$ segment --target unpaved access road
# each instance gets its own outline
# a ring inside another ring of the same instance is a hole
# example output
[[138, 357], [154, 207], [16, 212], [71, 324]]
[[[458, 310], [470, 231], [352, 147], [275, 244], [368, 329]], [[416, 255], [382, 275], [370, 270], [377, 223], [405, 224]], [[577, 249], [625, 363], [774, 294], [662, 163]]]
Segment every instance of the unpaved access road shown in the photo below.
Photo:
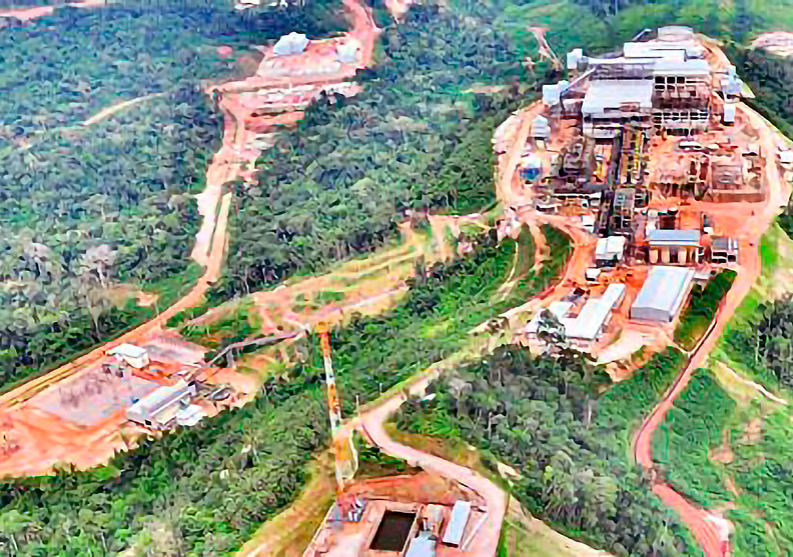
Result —
[[[88, 365], [104, 357], [106, 351], [123, 343], [134, 343], [160, 330], [170, 318], [182, 311], [199, 304], [212, 284], [220, 277], [227, 239], [228, 217], [232, 199], [232, 193], [223, 194], [222, 185], [244, 175], [247, 166], [257, 158], [259, 153], [256, 149], [251, 149], [243, 143], [249, 136], [245, 133], [244, 122], [225, 111], [223, 145], [213, 158], [207, 170], [207, 185], [204, 193], [198, 196], [200, 214], [204, 217], [193, 252], [193, 259], [205, 266], [205, 273], [187, 295], [153, 319], [135, 328], [116, 339], [96, 348], [69, 363], [30, 381], [0, 396], [0, 410], [7, 409], [27, 400], [43, 390], [78, 373]], [[379, 30], [374, 23], [370, 10], [357, 0], [344, 0], [344, 6], [353, 23], [353, 30], [349, 33], [360, 41], [362, 46], [362, 61], [367, 64], [371, 63], [374, 46]], [[250, 78], [225, 85], [233, 89], [235, 84], [248, 84]], [[100, 5], [90, 1], [79, 4], [86, 7]], [[48, 13], [34, 14], [38, 17], [49, 14], [54, 7], [45, 7]]]
[[[461, 484], [478, 494], [486, 504], [486, 517], [468, 546], [463, 548], [467, 555], [479, 557], [490, 557], [496, 554], [502, 525], [506, 513], [508, 498], [502, 489], [488, 479], [467, 468], [394, 441], [385, 430], [384, 425], [406, 400], [405, 391], [400, 391], [375, 402], [355, 417], [343, 425], [349, 431], [357, 429], [374, 445], [385, 453], [405, 461], [409, 464]], [[464, 354], [460, 353], [428, 368], [411, 383], [406, 392], [413, 396], [422, 396], [430, 383], [442, 373], [451, 369], [467, 358], [482, 354], [490, 349], [490, 342], [484, 341]]]
[[[776, 131], [762, 117], [745, 105], [739, 105], [740, 114], [747, 118], [759, 133], [766, 160], [765, 171], [766, 201], [745, 224], [741, 234], [741, 264], [736, 268], [737, 274], [732, 287], [723, 300], [709, 329], [692, 352], [688, 363], [664, 397], [645, 420], [634, 438], [634, 458], [646, 470], [652, 473], [655, 466], [652, 455], [652, 441], [655, 430], [664, 420], [674, 401], [686, 388], [694, 372], [705, 364], [706, 358], [717, 342], [725, 327], [761, 273], [759, 246], [761, 237], [776, 217], [783, 209], [790, 195], [790, 187], [779, 171], [776, 160]], [[692, 531], [708, 557], [721, 557], [730, 554], [729, 537], [732, 526], [726, 519], [694, 505], [668, 485], [659, 481], [653, 487], [654, 493], [660, 497], [664, 503], [676, 510]]]
[[[390, 398], [381, 405], [359, 416], [359, 428], [366, 437], [384, 452], [430, 472], [456, 481], [474, 491], [486, 501], [486, 518], [468, 547], [463, 548], [472, 555], [486, 557], [496, 554], [503, 520], [506, 512], [507, 498], [503, 490], [488, 479], [467, 468], [396, 442], [384, 430], [383, 425], [405, 400], [402, 395]], [[429, 380], [425, 379], [417, 384], [410, 390], [414, 393], [423, 392]]]

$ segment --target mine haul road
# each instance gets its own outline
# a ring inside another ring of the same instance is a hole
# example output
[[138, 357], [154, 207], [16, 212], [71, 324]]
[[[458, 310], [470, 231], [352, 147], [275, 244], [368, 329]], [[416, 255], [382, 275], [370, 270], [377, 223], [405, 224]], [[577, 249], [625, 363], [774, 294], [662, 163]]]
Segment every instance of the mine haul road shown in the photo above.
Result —
[[634, 437], [633, 450], [635, 461], [656, 478], [652, 491], [665, 503], [675, 510], [692, 531], [708, 557], [721, 557], [731, 554], [729, 539], [732, 527], [728, 520], [693, 504], [656, 476], [652, 450], [652, 441], [655, 430], [661, 424], [676, 399], [685, 389], [695, 371], [704, 365], [707, 357], [718, 341], [725, 327], [762, 272], [759, 248], [761, 237], [776, 217], [784, 208], [791, 193], [789, 184], [780, 173], [776, 158], [777, 149], [775, 140], [778, 132], [754, 110], [744, 104], [740, 104], [739, 109], [758, 131], [766, 158], [765, 171], [766, 195], [762, 210], [756, 212], [744, 230], [741, 246], [741, 263], [735, 267], [737, 275], [733, 284], [718, 309], [716, 317], [707, 331], [690, 355], [688, 364], [676, 379], [669, 390], [644, 421]]

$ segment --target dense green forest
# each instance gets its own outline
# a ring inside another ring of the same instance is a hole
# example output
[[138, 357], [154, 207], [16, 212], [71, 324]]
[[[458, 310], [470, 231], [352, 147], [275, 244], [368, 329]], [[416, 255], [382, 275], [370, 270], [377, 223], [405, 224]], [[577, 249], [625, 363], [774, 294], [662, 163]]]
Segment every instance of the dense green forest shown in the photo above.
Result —
[[498, 349], [492, 356], [457, 370], [431, 387], [436, 396], [429, 402], [410, 401], [398, 416], [397, 425], [403, 430], [445, 438], [461, 439], [483, 451], [484, 463], [500, 461], [515, 468], [522, 476], [511, 484], [511, 490], [529, 512], [545, 520], [564, 533], [619, 555], [696, 555], [699, 551], [672, 511], [664, 507], [653, 494], [634, 463], [629, 461], [627, 444], [634, 428], [671, 382], [682, 361], [682, 355], [673, 351], [657, 356], [632, 379], [598, 396], [598, 387], [608, 380], [575, 356], [566, 355], [560, 358], [534, 358], [524, 349], [510, 347]]
[[[304, 481], [304, 463], [328, 441], [322, 382], [322, 361], [317, 339], [312, 337], [301, 346], [306, 360], [286, 377], [269, 378], [256, 402], [206, 420], [193, 428], [178, 431], [119, 456], [108, 466], [89, 471], [5, 483], [0, 490], [0, 550], [20, 555], [65, 554], [111, 554], [133, 545], [154, 555], [222, 554], [238, 548], [261, 522], [275, 513], [293, 498]], [[546, 230], [558, 257], [544, 266], [541, 276], [527, 275], [507, 297], [493, 298], [510, 272], [517, 248], [531, 254], [534, 248], [523, 240], [496, 244], [491, 234], [475, 241], [473, 254], [449, 264], [435, 266], [413, 281], [406, 300], [392, 312], [381, 317], [356, 319], [349, 327], [333, 332], [334, 360], [340, 392], [351, 413], [357, 396], [364, 403], [426, 366], [459, 350], [469, 341], [468, 330], [540, 291], [562, 268], [569, 245], [566, 236]]]
[[[201, 272], [188, 261], [199, 220], [193, 195], [202, 189], [207, 162], [219, 146], [221, 121], [201, 88], [204, 81], [232, 76], [236, 67], [216, 57], [216, 45], [267, 41], [295, 28], [317, 36], [342, 30], [337, 2], [311, 3], [302, 8], [278, 9], [260, 15], [236, 14], [227, 6], [157, 6], [136, 2], [99, 10], [62, 9], [52, 16], [0, 32], [0, 82], [3, 86], [0, 109], [0, 385], [61, 362], [145, 319], [173, 302]], [[114, 296], [114, 288], [121, 283], [161, 294], [156, 307], [139, 308]], [[114, 103], [156, 93], [151, 98], [87, 127], [81, 123]]]
[[239, 189], [239, 209], [233, 220], [225, 294], [239, 294], [272, 284], [298, 271], [315, 271], [336, 260], [373, 248], [392, 236], [397, 222], [405, 218], [405, 211], [448, 208], [457, 211], [483, 207], [493, 200], [491, 140], [492, 131], [519, 101], [514, 90], [497, 98], [465, 92], [476, 83], [501, 83], [518, 75], [520, 65], [506, 40], [488, 28], [434, 7], [416, 6], [399, 26], [391, 25], [382, 34], [382, 56], [376, 66], [359, 73], [365, 91], [353, 99], [317, 103], [294, 132], [282, 134], [275, 147], [261, 156], [258, 187]]

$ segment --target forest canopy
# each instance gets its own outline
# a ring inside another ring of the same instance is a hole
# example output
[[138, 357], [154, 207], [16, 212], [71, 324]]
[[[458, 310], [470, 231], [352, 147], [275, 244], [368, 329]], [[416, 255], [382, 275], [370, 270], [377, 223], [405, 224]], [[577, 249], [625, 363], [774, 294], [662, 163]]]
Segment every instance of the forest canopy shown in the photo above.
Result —
[[[273, 10], [255, 17], [234, 13], [230, 5], [194, 7], [174, 4], [154, 8], [143, 1], [95, 10], [60, 9], [53, 15], [0, 32], [0, 195], [0, 385], [55, 364], [151, 315], [154, 310], [120, 302], [115, 291], [120, 284], [161, 294], [160, 304], [167, 307], [197, 273], [188, 260], [199, 221], [194, 195], [203, 187], [206, 165], [219, 145], [221, 121], [203, 90], [204, 82], [233, 76], [237, 67], [217, 56], [218, 44], [243, 45], [273, 39], [295, 26], [313, 35], [340, 31], [338, 18], [319, 17], [334, 3]], [[86, 126], [85, 121], [117, 103], [138, 98], [141, 102]]]

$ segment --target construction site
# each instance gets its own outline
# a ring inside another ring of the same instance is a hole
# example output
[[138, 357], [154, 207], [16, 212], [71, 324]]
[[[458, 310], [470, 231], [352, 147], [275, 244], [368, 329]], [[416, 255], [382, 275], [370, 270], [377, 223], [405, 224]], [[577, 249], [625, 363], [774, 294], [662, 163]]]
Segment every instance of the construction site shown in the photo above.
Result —
[[[740, 101], [750, 93], [719, 48], [686, 27], [667, 27], [624, 45], [621, 53], [590, 59], [579, 48], [566, 56], [569, 79], [543, 88], [542, 101], [516, 113], [497, 130], [492, 143], [499, 157], [497, 193], [506, 211], [498, 232], [513, 236], [526, 224], [534, 233], [536, 249], [535, 266], [543, 264], [545, 245], [538, 224], [551, 224], [568, 234], [576, 246], [564, 275], [555, 286], [503, 315], [512, 340], [542, 353], [559, 343], [588, 354], [619, 380], [632, 371], [624, 363], [643, 347], [654, 353], [669, 345], [695, 284], [706, 285], [720, 270], [734, 270], [739, 277], [723, 304], [727, 305], [692, 353], [692, 360], [674, 391], [655, 409], [635, 438], [636, 462], [652, 473], [653, 463], [650, 442], [656, 424], [702, 359], [758, 270], [757, 240], [785, 199], [782, 177], [791, 167], [790, 147], [768, 131], [769, 127]], [[405, 399], [399, 394], [343, 423], [341, 418], [326, 330], [322, 332], [336, 464], [336, 500], [304, 553], [308, 556], [377, 556], [494, 555], [505, 510], [504, 492], [471, 470], [393, 441], [382, 426]], [[729, 555], [730, 523], [718, 513], [697, 508], [658, 480], [652, 490], [686, 520], [708, 555]], [[352, 430], [360, 432], [369, 444], [424, 470], [427, 477], [395, 476], [376, 480], [356, 479], [357, 458], [351, 439]], [[428, 371], [408, 390], [419, 397], [438, 371]], [[450, 482], [442, 491], [426, 486], [436, 474]], [[545, 55], [556, 58], [549, 46]]]
[[[346, 313], [379, 314], [403, 294], [419, 257], [430, 263], [455, 256], [444, 237], [447, 228], [458, 238], [460, 223], [483, 227], [481, 215], [429, 217], [434, 246], [430, 249], [403, 225], [403, 245], [372, 256], [367, 264], [352, 260], [326, 276], [300, 279], [250, 297], [265, 337], [234, 344], [214, 355], [165, 328], [166, 320], [198, 303], [221, 269], [231, 195], [222, 186], [232, 179], [254, 180], [254, 162], [280, 126], [296, 124], [308, 104], [322, 95], [355, 95], [359, 86], [351, 81], [357, 70], [370, 64], [378, 30], [368, 9], [352, 0], [344, 1], [355, 27], [342, 37], [311, 41], [295, 32], [262, 49], [255, 76], [207, 89], [225, 116], [224, 144], [208, 170], [206, 190], [198, 196], [203, 221], [192, 256], [208, 270], [190, 294], [147, 324], [0, 398], [2, 476], [46, 475], [63, 465], [86, 469], [106, 462], [117, 452], [130, 449], [141, 435], [157, 436], [254, 399], [259, 385], [255, 378], [235, 370], [234, 353], [243, 344], [275, 345], [274, 352], [313, 329], [321, 340], [336, 479], [336, 498], [305, 552], [306, 557], [495, 555], [507, 500], [503, 489], [471, 469], [391, 440], [384, 425], [409, 393], [418, 396], [443, 369], [435, 366], [418, 374], [413, 383], [344, 421], [332, 363], [330, 325], [342, 323]], [[542, 87], [542, 100], [513, 115], [496, 132], [493, 142], [498, 158], [497, 194], [505, 209], [500, 235], [515, 235], [526, 224], [536, 239], [535, 269], [542, 264], [546, 248], [539, 225], [551, 224], [569, 235], [575, 247], [563, 277], [537, 297], [504, 313], [506, 337], [541, 353], [553, 348], [550, 339], [590, 355], [618, 380], [624, 361], [644, 346], [656, 351], [669, 344], [695, 284], [705, 284], [723, 269], [739, 274], [717, 320], [691, 354], [687, 375], [701, 363], [735, 307], [759, 273], [758, 239], [786, 198], [781, 177], [793, 166], [793, 153], [741, 99], [750, 94], [720, 49], [686, 27], [664, 27], [625, 44], [619, 53], [593, 58], [576, 48], [561, 63], [540, 34], [542, 52], [570, 74], [568, 79]], [[678, 499], [669, 486], [659, 483], [652, 489], [687, 521], [708, 555], [726, 555], [730, 527], [719, 517]], [[354, 431], [383, 452], [424, 470], [420, 474], [358, 480]], [[639, 431], [633, 444], [637, 463], [652, 470], [651, 432], [686, 381], [685, 375]], [[229, 309], [220, 307], [191, 322], [199, 325]], [[323, 302], [316, 293], [342, 293], [332, 303]], [[279, 358], [265, 350], [255, 355], [269, 363]]]
[[[543, 86], [542, 99], [522, 116], [529, 129], [511, 188], [519, 203], [514, 209], [515, 218], [532, 211], [547, 219], [561, 219], [589, 234], [586, 259], [576, 271], [575, 288], [562, 298], [546, 300], [547, 313], [538, 311], [523, 331], [522, 342], [542, 351], [541, 338], [549, 319], [560, 326], [571, 345], [596, 356], [608, 353], [599, 363], [626, 356], [640, 344], [672, 333], [694, 284], [704, 284], [721, 269], [734, 269], [740, 264], [745, 246], [744, 226], [766, 200], [765, 167], [770, 161], [787, 168], [791, 153], [785, 145], [774, 146], [768, 154], [755, 125], [738, 107], [747, 89], [718, 49], [711, 48], [687, 27], [663, 27], [649, 39], [626, 43], [620, 52], [606, 57], [588, 57], [578, 48], [565, 56], [569, 79]], [[609, 346], [620, 332], [619, 346]]]
[[207, 365], [204, 361], [206, 350], [171, 333], [152, 337], [138, 345], [125, 343], [106, 349], [104, 356], [83, 367], [79, 373], [4, 411], [0, 417], [3, 425], [2, 449], [2, 470], [4, 475], [40, 475], [60, 466], [72, 466], [83, 469], [106, 463], [116, 452], [130, 450], [141, 435], [159, 435], [178, 426], [189, 427], [226, 409], [243, 405], [256, 394], [256, 382], [232, 370]]

